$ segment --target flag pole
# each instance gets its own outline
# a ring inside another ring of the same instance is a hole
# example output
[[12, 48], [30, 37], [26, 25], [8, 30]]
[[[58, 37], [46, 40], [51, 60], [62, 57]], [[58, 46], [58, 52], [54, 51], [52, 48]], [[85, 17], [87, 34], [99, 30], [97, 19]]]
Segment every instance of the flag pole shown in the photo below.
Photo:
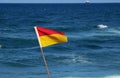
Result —
[[45, 58], [44, 53], [42, 48], [41, 43], [38, 32], [35, 26], [34, 28], [37, 35], [38, 41], [39, 43], [42, 56], [46, 69], [47, 75], [48, 73], [48, 78], [51, 78], [50, 72], [48, 67], [47, 62]]

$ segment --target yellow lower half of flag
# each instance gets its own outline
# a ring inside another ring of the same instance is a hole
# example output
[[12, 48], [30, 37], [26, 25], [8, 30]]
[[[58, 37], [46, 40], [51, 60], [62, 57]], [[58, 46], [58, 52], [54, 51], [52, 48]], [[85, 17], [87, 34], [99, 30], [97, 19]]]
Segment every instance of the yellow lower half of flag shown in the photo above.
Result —
[[46, 35], [39, 37], [41, 39], [39, 39], [41, 43], [41, 47], [45, 47], [51, 45], [64, 42], [67, 42], [67, 37], [65, 35], [57, 34], [54, 34], [50, 35]]

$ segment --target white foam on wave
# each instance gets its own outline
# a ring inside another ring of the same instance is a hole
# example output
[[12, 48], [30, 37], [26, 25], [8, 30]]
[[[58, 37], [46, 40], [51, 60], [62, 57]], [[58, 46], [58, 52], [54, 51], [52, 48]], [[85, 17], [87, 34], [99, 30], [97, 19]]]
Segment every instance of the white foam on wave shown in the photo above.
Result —
[[82, 78], [80, 77], [61, 77], [64, 78]]
[[111, 76], [99, 77], [71, 77], [73, 76], [67, 77], [60, 77], [63, 78], [120, 78], [120, 75], [111, 75]]
[[102, 77], [74, 77], [70, 76], [72, 77], [60, 77], [63, 78], [104, 78]]
[[107, 32], [115, 33], [116, 34], [120, 34], [120, 30], [115, 29], [111, 29]]
[[65, 63], [76, 63], [87, 64], [91, 64], [91, 63], [86, 56], [80, 55], [72, 55], [62, 61]]
[[107, 76], [103, 78], [120, 78], [120, 75], [110, 75], [112, 76]]
[[2, 45], [0, 45], [0, 48], [2, 48]]
[[[51, 55], [54, 55], [56, 58], [64, 58], [65, 59], [59, 60], [61, 62], [69, 64], [68, 63], [93, 64], [94, 63], [89, 60], [89, 58], [87, 58], [87, 56], [79, 54], [77, 55], [77, 54], [72, 54], [71, 52], [70, 54], [59, 54], [58, 52], [57, 54], [54, 53], [54, 54]], [[51, 54], [51, 53], [50, 53]]]
[[100, 29], [104, 29], [109, 27], [107, 25], [99, 24], [101, 25], [97, 25], [97, 27]]

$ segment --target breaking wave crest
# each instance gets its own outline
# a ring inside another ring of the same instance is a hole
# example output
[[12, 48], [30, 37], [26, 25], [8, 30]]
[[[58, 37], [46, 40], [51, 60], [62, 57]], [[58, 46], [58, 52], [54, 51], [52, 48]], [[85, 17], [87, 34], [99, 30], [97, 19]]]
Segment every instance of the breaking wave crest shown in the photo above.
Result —
[[59, 63], [70, 64], [78, 63], [83, 64], [92, 64], [91, 60], [90, 62], [89, 60], [86, 56], [82, 55], [70, 54], [52, 54], [54, 55], [49, 55], [45, 56], [48, 58], [48, 61], [53, 62]]

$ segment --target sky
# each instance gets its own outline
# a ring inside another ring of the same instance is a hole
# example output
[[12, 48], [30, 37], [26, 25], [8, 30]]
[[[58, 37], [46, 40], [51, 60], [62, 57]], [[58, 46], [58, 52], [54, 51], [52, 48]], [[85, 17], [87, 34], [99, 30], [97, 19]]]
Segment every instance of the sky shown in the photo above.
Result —
[[[0, 0], [0, 3], [84, 3], [86, 1], [84, 0]], [[120, 0], [90, 0], [91, 3], [120, 3]]]

